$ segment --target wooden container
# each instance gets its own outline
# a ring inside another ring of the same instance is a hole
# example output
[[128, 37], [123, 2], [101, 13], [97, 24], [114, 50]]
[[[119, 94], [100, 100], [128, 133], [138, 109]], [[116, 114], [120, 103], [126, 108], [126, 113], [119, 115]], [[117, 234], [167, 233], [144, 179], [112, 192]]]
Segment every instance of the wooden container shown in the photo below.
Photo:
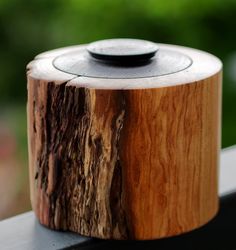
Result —
[[[146, 62], [138, 60], [146, 53], [141, 51], [138, 59], [129, 47], [130, 57], [115, 63], [117, 54], [113, 54], [113, 58], [93, 58], [93, 43], [90, 52], [86, 51], [86, 45], [68, 47], [39, 54], [28, 66], [28, 102], [27, 106], [28, 128], [29, 164], [32, 207], [41, 224], [53, 229], [71, 230], [82, 235], [108, 239], [154, 239], [181, 234], [202, 226], [216, 215], [218, 208], [218, 172], [221, 124], [221, 72], [222, 66], [220, 60], [206, 52], [179, 46], [159, 44], [159, 49], [153, 59], [141, 58]], [[156, 53], [149, 49], [149, 58]], [[127, 51], [123, 51], [121, 56], [127, 56]]]

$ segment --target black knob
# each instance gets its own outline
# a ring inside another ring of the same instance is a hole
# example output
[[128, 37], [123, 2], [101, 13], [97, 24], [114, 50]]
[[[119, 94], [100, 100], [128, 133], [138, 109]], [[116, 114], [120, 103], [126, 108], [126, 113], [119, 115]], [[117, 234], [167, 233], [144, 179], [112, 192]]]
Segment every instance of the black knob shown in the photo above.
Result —
[[158, 45], [155, 43], [149, 41], [136, 39], [109, 39], [97, 41], [92, 43], [87, 46], [87, 50], [93, 58], [101, 60], [115, 62], [119, 63], [128, 62], [133, 63], [141, 61], [146, 61], [150, 59], [154, 56], [158, 49]]

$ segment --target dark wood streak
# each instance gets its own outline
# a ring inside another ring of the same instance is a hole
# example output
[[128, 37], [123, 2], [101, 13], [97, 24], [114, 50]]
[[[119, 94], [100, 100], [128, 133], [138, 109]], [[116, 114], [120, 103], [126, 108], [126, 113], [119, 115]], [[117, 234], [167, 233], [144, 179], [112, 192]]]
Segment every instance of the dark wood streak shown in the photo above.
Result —
[[[128, 230], [126, 222], [122, 189], [122, 173], [118, 151], [120, 134], [122, 129], [125, 110], [125, 103], [122, 97], [122, 92], [116, 92], [104, 94], [99, 91], [90, 91], [86, 89], [69, 86], [65, 83], [58, 86], [50, 81], [47, 85], [45, 99], [38, 98], [38, 102], [33, 105], [37, 108], [42, 107], [39, 112], [35, 112], [35, 117], [33, 124], [37, 122], [37, 116], [41, 118], [40, 131], [41, 141], [36, 154], [37, 166], [36, 174], [38, 181], [37, 190], [44, 195], [37, 202], [36, 209], [41, 222], [55, 229], [78, 231], [82, 234], [90, 236], [102, 234], [104, 238], [128, 238]], [[45, 89], [45, 83], [36, 82], [35, 87]], [[110, 114], [104, 116], [104, 110]], [[34, 132], [37, 138], [37, 128]], [[102, 224], [101, 228], [96, 226]]]

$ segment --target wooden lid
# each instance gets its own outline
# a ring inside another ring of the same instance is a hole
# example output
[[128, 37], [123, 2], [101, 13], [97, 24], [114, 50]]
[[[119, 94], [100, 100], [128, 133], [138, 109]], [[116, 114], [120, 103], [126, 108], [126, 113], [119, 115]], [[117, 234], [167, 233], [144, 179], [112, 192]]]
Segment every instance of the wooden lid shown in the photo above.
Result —
[[[159, 49], [155, 56], [148, 60], [143, 63], [135, 63], [128, 65], [122, 61], [123, 65], [119, 63], [110, 62], [106, 62], [92, 58], [91, 53], [101, 53], [98, 51], [92, 51], [93, 46], [88, 47], [89, 54], [87, 50], [87, 45], [83, 45], [67, 47], [46, 52], [39, 55], [28, 66], [28, 75], [34, 78], [50, 81], [54, 81], [58, 83], [67, 81], [67, 85], [75, 85], [79, 87], [83, 87], [101, 89], [129, 89], [152, 88], [157, 88], [189, 83], [201, 80], [209, 77], [219, 72], [222, 67], [221, 61], [216, 57], [206, 52], [190, 48], [180, 46], [163, 44], [158, 44]], [[155, 53], [155, 46], [146, 50], [147, 54]], [[140, 52], [141, 55], [145, 54], [145, 50]], [[131, 56], [125, 51], [125, 56]], [[132, 50], [131, 55], [132, 58]]]

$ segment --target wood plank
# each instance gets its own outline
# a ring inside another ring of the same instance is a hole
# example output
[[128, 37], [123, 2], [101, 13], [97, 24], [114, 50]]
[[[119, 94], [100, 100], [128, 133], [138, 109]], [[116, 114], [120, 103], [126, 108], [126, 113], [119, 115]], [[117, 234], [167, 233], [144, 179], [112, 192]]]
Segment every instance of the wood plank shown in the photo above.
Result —
[[2, 221], [0, 224], [0, 249], [9, 250], [13, 249], [24, 250], [48, 250], [59, 249], [71, 246], [88, 241], [89, 239], [85, 237], [81, 237], [76, 234], [72, 233], [65, 233], [51, 230], [39, 224], [32, 211]]
[[222, 150], [221, 154], [221, 158], [220, 163], [221, 161], [219, 175], [220, 176], [219, 181], [219, 193], [221, 197], [226, 195], [232, 193], [236, 192], [236, 164], [235, 166], [236, 158], [236, 146], [233, 146]]

